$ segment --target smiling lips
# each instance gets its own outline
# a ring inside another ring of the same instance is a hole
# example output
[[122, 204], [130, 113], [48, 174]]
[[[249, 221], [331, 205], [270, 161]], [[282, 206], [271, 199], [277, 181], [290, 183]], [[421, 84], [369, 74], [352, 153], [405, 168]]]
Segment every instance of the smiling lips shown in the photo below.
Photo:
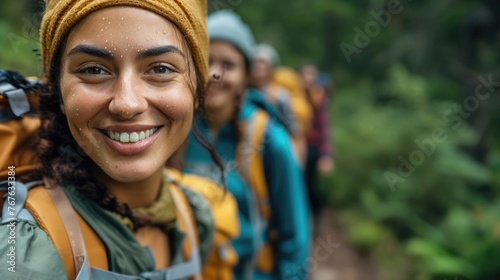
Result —
[[153, 128], [141, 131], [133, 132], [119, 132], [107, 130], [103, 130], [104, 134], [108, 136], [111, 140], [118, 141], [122, 143], [134, 143], [148, 138], [154, 134], [158, 129], [158, 126]]

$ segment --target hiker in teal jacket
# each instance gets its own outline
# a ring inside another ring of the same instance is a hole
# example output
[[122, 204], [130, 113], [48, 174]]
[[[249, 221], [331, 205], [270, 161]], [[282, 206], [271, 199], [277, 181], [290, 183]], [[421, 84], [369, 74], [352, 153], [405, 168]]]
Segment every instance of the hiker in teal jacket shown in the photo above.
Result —
[[[308, 210], [302, 174], [292, 152], [289, 133], [279, 118], [256, 90], [246, 88], [249, 68], [252, 60], [253, 38], [249, 30], [236, 14], [226, 11], [221, 11], [209, 16], [208, 21], [209, 36], [211, 41], [210, 50], [211, 85], [208, 89], [205, 98], [205, 112], [198, 115], [194, 126], [205, 140], [213, 145], [225, 164], [225, 175], [221, 175], [218, 168], [212, 164], [210, 154], [198, 143], [192, 131], [189, 135], [185, 158], [185, 172], [198, 174], [221, 181], [224, 176], [228, 190], [234, 195], [238, 203], [241, 236], [232, 243], [240, 259], [235, 271], [235, 279], [306, 279], [310, 240]], [[271, 215], [270, 219], [262, 218], [258, 208], [259, 203], [255, 189], [242, 171], [242, 165], [249, 162], [248, 153], [242, 153], [240, 144], [248, 136], [249, 128], [258, 114], [263, 112], [269, 117], [266, 124], [260, 152], [262, 156], [264, 178], [267, 189]], [[272, 255], [266, 255], [263, 247], [267, 244], [272, 244]]]

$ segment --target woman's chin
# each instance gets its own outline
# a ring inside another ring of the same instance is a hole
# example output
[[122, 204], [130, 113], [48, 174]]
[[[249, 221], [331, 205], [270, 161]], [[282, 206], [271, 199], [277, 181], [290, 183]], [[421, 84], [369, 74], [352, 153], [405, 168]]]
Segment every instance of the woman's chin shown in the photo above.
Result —
[[130, 183], [139, 182], [147, 180], [157, 173], [159, 169], [148, 169], [137, 167], [136, 168], [132, 167], [128, 167], [128, 168], [116, 166], [117, 167], [106, 168], [105, 172], [108, 177], [115, 181], [122, 183]]

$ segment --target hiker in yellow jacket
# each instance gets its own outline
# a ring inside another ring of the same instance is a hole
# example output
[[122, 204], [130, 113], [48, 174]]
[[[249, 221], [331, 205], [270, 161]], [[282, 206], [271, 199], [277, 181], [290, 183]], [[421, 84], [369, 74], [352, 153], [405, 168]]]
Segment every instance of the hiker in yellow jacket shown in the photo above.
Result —
[[[36, 185], [25, 195], [30, 186], [10, 181], [15, 175], [15, 166], [9, 167], [8, 197], [3, 206], [0, 236], [13, 236], [15, 241], [1, 240], [0, 255], [8, 258], [10, 262], [0, 261], [2, 279], [180, 279], [199, 276], [202, 262], [206, 259], [213, 237], [213, 221], [206, 201], [193, 191], [174, 185], [164, 166], [167, 160], [185, 140], [191, 127], [195, 110], [203, 106], [202, 95], [208, 79], [208, 44], [206, 26], [206, 6], [204, 1], [172, 0], [46, 0], [46, 8], [41, 25], [41, 52], [47, 89], [40, 93], [39, 115], [41, 123], [36, 151], [41, 167], [30, 177], [37, 180], [44, 178], [43, 184], [51, 190]], [[52, 219], [56, 212], [62, 221]], [[49, 223], [60, 224], [54, 229]]]

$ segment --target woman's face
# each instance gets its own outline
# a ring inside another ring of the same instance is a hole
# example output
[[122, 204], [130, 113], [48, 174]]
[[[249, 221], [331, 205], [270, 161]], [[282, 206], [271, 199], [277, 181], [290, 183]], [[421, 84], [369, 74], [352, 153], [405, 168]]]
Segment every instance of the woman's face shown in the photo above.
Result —
[[77, 143], [108, 176], [119, 182], [134, 182], [147, 179], [164, 166], [166, 161], [185, 139], [191, 126], [194, 107], [194, 66], [191, 61], [189, 52], [180, 31], [169, 21], [156, 14], [146, 10], [130, 7], [113, 7], [94, 12], [77, 24], [70, 32], [62, 52], [60, 86], [63, 103], [63, 111], [67, 117], [70, 130]]
[[229, 106], [234, 107], [237, 99], [236, 97], [242, 95], [247, 85], [247, 75], [245, 67], [245, 59], [241, 52], [231, 44], [224, 41], [219, 41], [217, 40], [210, 43], [210, 64], [211, 72], [218, 74], [220, 77], [219, 82], [211, 83], [207, 90], [205, 97], [205, 108], [212, 110], [219, 109]]

